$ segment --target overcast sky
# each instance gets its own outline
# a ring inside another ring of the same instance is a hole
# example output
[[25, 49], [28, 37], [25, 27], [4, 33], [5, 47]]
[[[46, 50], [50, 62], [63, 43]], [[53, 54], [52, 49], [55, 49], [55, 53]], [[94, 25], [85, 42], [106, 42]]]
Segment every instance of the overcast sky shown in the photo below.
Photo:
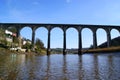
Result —
[[[5, 23], [61, 23], [66, 24], [64, 23], [71, 24], [90, 24], [109, 25], [120, 25], [120, 0], [0, 0], [0, 22]], [[63, 41], [63, 32], [58, 28], [54, 29], [53, 29], [51, 33], [51, 47], [55, 48], [58, 47], [62, 47]], [[67, 48], [77, 48], [78, 46], [78, 34], [76, 30], [71, 28], [67, 32]], [[83, 47], [88, 47], [92, 44], [92, 33], [89, 29], [85, 29], [82, 31], [82, 35]], [[44, 28], [39, 28], [36, 32], [36, 37], [38, 37], [45, 43], [45, 47], [47, 43], [47, 30]], [[104, 30], [99, 29], [97, 32], [98, 37], [98, 44], [100, 44], [105, 41], [106, 41], [106, 34]], [[31, 39], [31, 29], [29, 28], [25, 28], [21, 30], [21, 36]], [[115, 30], [112, 30], [111, 35], [112, 33], [112, 38], [117, 37], [119, 34], [119, 32]]]

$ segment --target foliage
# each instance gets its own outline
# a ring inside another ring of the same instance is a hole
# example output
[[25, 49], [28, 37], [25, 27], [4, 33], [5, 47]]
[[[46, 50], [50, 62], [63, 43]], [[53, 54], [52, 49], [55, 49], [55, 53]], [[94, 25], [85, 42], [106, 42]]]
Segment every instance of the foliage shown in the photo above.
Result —
[[[0, 36], [0, 47], [5, 48], [13, 47], [17, 47], [19, 44], [19, 38], [15, 37], [16, 36], [5, 35], [5, 30], [0, 28], [0, 34], [3, 34], [1, 35]], [[35, 51], [41, 55], [46, 54], [46, 48], [44, 46], [43, 42], [39, 39], [37, 38], [35, 42]], [[24, 38], [24, 39], [26, 42], [26, 44], [21, 46], [23, 47], [22, 48], [26, 49], [27, 50], [31, 50], [33, 47], [31, 43], [30, 44], [31, 41], [27, 39]], [[9, 27], [8, 30], [14, 33], [16, 33], [16, 29], [12, 27]], [[12, 38], [13, 40], [13, 42], [12, 43], [7, 41], [6, 42], [6, 37]]]
[[35, 50], [38, 54], [40, 52], [41, 53], [44, 49], [45, 51], [45, 48], [43, 42], [39, 39], [37, 37], [35, 44]]
[[39, 39], [37, 37], [35, 45], [37, 49], [38, 48], [41, 49], [45, 49], [43, 42]]
[[9, 27], [8, 30], [14, 33], [18, 32], [17, 31], [16, 28], [12, 27]]
[[27, 49], [31, 49], [32, 47], [32, 45], [31, 44], [27, 42], [26, 44], [22, 46], [22, 48]]
[[18, 38], [13, 36], [13, 42], [15, 43], [19, 43], [19, 42]]
[[[111, 45], [109, 46], [120, 46], [120, 37], [117, 37], [111, 40]], [[97, 47], [103, 48], [107, 47], [107, 42], [106, 42], [102, 44]]]

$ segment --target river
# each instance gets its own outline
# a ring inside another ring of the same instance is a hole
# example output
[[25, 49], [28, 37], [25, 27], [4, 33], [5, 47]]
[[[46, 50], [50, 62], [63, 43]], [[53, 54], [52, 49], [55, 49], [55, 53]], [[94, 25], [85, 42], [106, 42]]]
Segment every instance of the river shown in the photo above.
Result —
[[65, 56], [64, 56], [60, 54], [55, 54], [48, 56], [30, 56], [23, 54], [6, 54], [0, 53], [0, 80], [119, 80], [120, 78], [120, 54], [119, 52], [117, 53], [113, 53], [95, 54], [84, 54], [79, 56], [76, 54], [68, 54]]

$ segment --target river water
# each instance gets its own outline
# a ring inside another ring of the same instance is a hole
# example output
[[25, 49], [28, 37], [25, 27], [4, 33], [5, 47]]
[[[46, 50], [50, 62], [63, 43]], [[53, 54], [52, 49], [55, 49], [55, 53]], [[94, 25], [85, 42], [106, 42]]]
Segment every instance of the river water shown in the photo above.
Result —
[[120, 53], [115, 53], [97, 54], [84, 54], [80, 56], [74, 54], [68, 54], [65, 56], [64, 56], [60, 54], [56, 54], [48, 56], [30, 56], [22, 54], [6, 54], [0, 53], [0, 80], [120, 80]]

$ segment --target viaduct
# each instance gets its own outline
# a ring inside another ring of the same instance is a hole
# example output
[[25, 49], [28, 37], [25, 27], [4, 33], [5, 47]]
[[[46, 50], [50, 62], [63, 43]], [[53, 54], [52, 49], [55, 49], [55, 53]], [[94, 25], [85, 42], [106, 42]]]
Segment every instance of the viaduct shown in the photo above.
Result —
[[8, 27], [12, 27], [16, 28], [17, 32], [17, 37], [21, 36], [20, 35], [20, 30], [25, 27], [28, 26], [32, 29], [32, 46], [34, 49], [35, 35], [35, 31], [37, 28], [44, 27], [48, 30], [48, 34], [47, 47], [47, 55], [51, 54], [50, 53], [50, 42], [51, 30], [56, 27], [61, 28], [63, 31], [63, 54], [66, 54], [66, 31], [67, 29], [73, 27], [71, 28], [75, 28], [78, 32], [79, 33], [78, 36], [78, 54], [81, 54], [82, 46], [82, 40], [81, 33], [82, 29], [87, 28], [88, 28], [92, 31], [93, 35], [93, 47], [94, 49], [97, 48], [97, 38], [96, 33], [97, 29], [101, 28], [105, 30], [107, 34], [107, 47], [110, 47], [111, 43], [111, 36], [110, 31], [113, 29], [115, 29], [119, 31], [120, 33], [120, 26], [106, 25], [93, 25], [77, 24], [45, 24], [39, 23], [41, 24], [37, 23], [0, 23], [0, 28], [4, 28], [7, 29]]

